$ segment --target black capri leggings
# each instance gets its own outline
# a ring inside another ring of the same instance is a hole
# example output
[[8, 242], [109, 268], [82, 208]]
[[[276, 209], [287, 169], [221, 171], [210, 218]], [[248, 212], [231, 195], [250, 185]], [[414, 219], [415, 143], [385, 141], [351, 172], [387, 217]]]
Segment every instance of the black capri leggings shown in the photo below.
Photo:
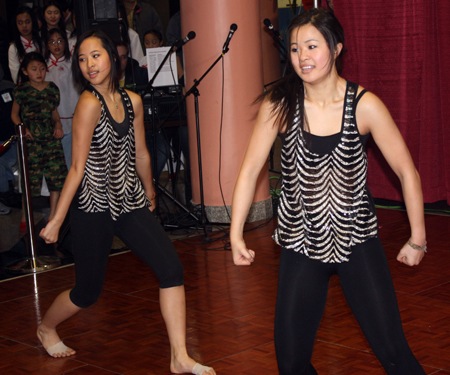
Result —
[[290, 250], [283, 248], [281, 252], [275, 322], [275, 346], [280, 375], [316, 375], [316, 371], [310, 362], [315, 338], [325, 307], [330, 275], [338, 274], [341, 285], [348, 303], [372, 349], [387, 373], [391, 375], [425, 375], [424, 371], [412, 353], [404, 335], [395, 292], [385, 254], [379, 238], [375, 238], [353, 247], [349, 262], [337, 264], [322, 263]]
[[114, 236], [119, 237], [131, 251], [141, 258], [152, 270], [158, 278], [160, 288], [168, 288], [183, 285], [183, 267], [178, 257], [176, 250], [165, 232], [148, 208], [144, 208], [120, 215], [117, 221], [113, 221], [109, 212], [93, 213], [87, 213], [72, 207], [71, 212], [71, 229], [72, 233], [75, 264], [76, 284], [70, 293], [70, 299], [76, 306], [84, 308], [88, 307], [96, 302], [102, 290], [106, 272], [106, 267]]

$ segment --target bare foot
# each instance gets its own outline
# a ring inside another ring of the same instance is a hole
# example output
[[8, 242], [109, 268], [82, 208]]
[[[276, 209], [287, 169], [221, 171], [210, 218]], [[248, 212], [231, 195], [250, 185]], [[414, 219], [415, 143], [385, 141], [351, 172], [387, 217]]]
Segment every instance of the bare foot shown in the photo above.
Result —
[[44, 348], [51, 357], [58, 358], [68, 357], [74, 355], [76, 351], [64, 345], [58, 335], [56, 330], [48, 330], [41, 326], [39, 326], [37, 330], [37, 336]]
[[184, 374], [186, 373], [198, 375], [216, 375], [216, 372], [210, 367], [200, 365], [191, 358], [187, 356], [183, 359], [179, 359], [175, 358], [172, 361], [170, 368], [171, 372], [175, 374]]

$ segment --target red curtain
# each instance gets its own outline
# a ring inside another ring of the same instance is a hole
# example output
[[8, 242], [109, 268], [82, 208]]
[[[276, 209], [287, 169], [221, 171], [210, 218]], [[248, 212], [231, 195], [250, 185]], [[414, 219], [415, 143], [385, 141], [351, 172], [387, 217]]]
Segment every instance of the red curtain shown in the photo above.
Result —
[[[408, 146], [417, 169], [421, 177], [425, 203], [429, 203], [445, 200], [450, 204], [450, 1], [446, 0], [371, 1], [351, 0], [334, 0], [334, 10], [345, 31], [347, 53], [344, 60], [343, 78], [358, 83], [381, 98], [390, 111]], [[398, 179], [384, 160], [380, 152], [372, 141], [368, 146], [369, 162], [369, 186], [374, 197], [402, 201], [402, 196]]]

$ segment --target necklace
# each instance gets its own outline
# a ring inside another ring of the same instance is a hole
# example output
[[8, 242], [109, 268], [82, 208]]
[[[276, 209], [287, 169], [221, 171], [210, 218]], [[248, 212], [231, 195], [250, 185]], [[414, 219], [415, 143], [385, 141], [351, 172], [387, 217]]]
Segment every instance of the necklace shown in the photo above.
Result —
[[115, 94], [113, 94], [113, 100], [110, 99], [113, 103], [116, 109], [118, 109], [118, 105], [115, 98]]

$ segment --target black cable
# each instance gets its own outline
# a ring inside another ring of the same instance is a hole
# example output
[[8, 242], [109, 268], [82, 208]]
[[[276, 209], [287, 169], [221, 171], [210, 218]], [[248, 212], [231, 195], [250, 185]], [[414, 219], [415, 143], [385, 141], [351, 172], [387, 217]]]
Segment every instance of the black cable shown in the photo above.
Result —
[[222, 60], [222, 90], [221, 111], [220, 129], [219, 136], [219, 186], [223, 203], [225, 210], [230, 221], [231, 223], [231, 218], [227, 208], [226, 203], [224, 197], [221, 181], [221, 163], [222, 157], [221, 159], [222, 151], [222, 133], [223, 129], [224, 99], [224, 72], [225, 68], [224, 65], [224, 61], [225, 57], [223, 57]]

